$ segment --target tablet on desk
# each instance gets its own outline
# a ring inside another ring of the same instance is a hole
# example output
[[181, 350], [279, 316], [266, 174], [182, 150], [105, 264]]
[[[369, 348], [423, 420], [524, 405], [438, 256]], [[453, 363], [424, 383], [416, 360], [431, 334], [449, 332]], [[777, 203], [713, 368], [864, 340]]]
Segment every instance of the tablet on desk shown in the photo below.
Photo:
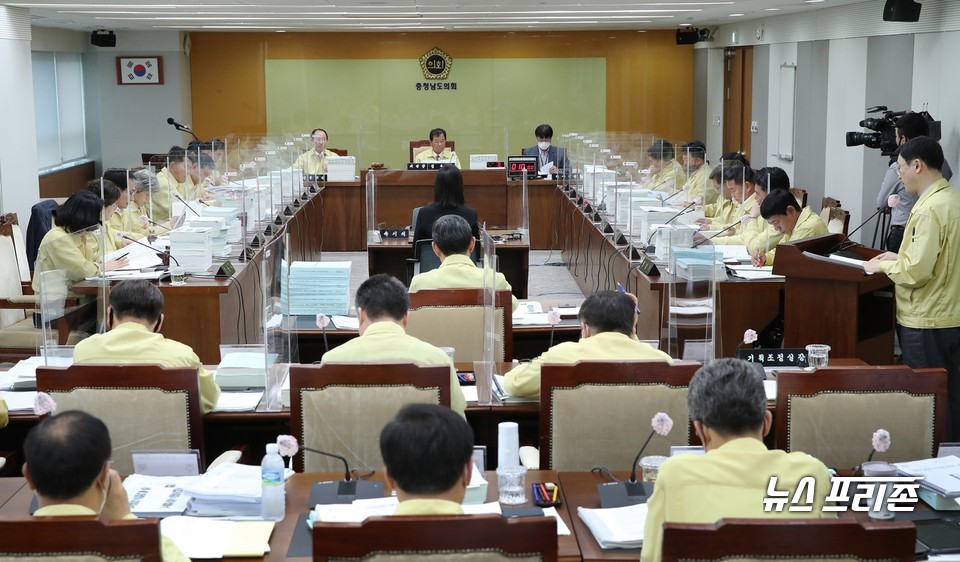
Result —
[[916, 522], [917, 536], [917, 554], [935, 555], [942, 554], [960, 553], [960, 523], [946, 520], [933, 520]]

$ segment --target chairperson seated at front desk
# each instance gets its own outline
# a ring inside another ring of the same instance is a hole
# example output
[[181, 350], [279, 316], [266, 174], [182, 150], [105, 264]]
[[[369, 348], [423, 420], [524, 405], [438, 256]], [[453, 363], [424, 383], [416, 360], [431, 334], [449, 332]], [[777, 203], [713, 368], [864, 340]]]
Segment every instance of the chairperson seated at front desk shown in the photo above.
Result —
[[446, 133], [444, 129], [440, 128], [435, 128], [430, 131], [429, 138], [431, 144], [430, 148], [421, 152], [414, 157], [413, 163], [445, 163], [452, 164], [459, 169], [461, 165], [455, 152], [450, 148], [446, 148]]
[[431, 238], [433, 226], [437, 219], [445, 215], [457, 215], [463, 217], [470, 225], [472, 234], [475, 239], [479, 239], [478, 217], [476, 209], [466, 206], [465, 202], [462, 173], [456, 166], [445, 166], [436, 173], [433, 203], [420, 208], [414, 224], [413, 246], [416, 247], [417, 241]]

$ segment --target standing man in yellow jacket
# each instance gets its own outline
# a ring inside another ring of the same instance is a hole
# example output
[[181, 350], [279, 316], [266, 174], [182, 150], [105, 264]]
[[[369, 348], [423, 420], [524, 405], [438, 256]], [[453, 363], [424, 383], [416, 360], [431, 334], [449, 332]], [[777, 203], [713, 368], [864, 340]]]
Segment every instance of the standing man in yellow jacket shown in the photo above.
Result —
[[536, 396], [540, 393], [541, 367], [545, 364], [572, 364], [579, 361], [600, 360], [653, 360], [672, 361], [670, 356], [635, 338], [636, 302], [628, 295], [614, 291], [600, 291], [588, 297], [580, 307], [579, 315], [582, 337], [578, 342], [565, 342], [555, 345], [529, 363], [523, 363], [512, 369], [505, 375], [505, 390], [515, 396]]
[[[761, 216], [782, 235], [781, 244], [814, 237], [829, 233], [826, 224], [809, 207], [801, 208], [795, 197], [787, 190], [775, 190], [766, 196], [760, 206]], [[776, 252], [776, 247], [766, 252], [759, 248], [753, 256], [753, 264], [758, 267], [766, 265], [773, 265]]]
[[74, 363], [157, 364], [166, 367], [187, 367], [197, 369], [202, 410], [204, 414], [210, 412], [218, 402], [221, 391], [210, 372], [204, 369], [198, 357], [189, 346], [167, 339], [159, 333], [163, 322], [163, 296], [157, 287], [145, 280], [125, 280], [113, 287], [110, 294], [110, 304], [107, 314], [108, 332], [94, 335], [78, 343], [74, 350]]
[[[484, 269], [476, 266], [470, 257], [476, 244], [476, 239], [472, 236], [470, 223], [458, 215], [443, 215], [435, 222], [432, 229], [432, 249], [441, 261], [439, 268], [416, 275], [411, 281], [409, 293], [424, 289], [436, 289], [483, 288], [484, 278]], [[512, 291], [512, 287], [501, 272], [495, 272], [494, 286], [497, 291], [503, 290]], [[512, 296], [513, 311], [517, 309], [519, 303], [516, 296]]]
[[898, 159], [899, 176], [908, 194], [920, 196], [907, 219], [903, 241], [898, 253], [884, 252], [864, 264], [865, 271], [885, 273], [896, 285], [897, 325], [903, 362], [912, 368], [946, 368], [948, 375], [948, 440], [960, 439], [960, 297], [960, 195], [942, 176], [944, 158], [941, 146], [930, 137], [917, 137], [902, 145]]

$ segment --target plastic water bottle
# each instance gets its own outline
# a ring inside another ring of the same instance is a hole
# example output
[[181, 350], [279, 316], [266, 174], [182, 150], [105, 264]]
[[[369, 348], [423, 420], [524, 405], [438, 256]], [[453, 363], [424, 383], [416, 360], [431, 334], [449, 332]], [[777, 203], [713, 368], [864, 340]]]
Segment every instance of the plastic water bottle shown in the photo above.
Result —
[[266, 453], [261, 464], [262, 487], [261, 506], [261, 515], [264, 520], [281, 521], [285, 515], [284, 461], [278, 452], [278, 445], [274, 443], [266, 444]]

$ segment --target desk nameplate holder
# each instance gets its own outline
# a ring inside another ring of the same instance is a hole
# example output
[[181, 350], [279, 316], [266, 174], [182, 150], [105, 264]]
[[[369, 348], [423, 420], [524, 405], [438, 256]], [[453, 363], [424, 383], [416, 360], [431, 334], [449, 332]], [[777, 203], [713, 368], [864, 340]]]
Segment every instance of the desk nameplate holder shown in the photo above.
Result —
[[407, 240], [411, 234], [410, 229], [406, 228], [395, 228], [391, 229], [379, 229], [381, 239], [392, 239]]

